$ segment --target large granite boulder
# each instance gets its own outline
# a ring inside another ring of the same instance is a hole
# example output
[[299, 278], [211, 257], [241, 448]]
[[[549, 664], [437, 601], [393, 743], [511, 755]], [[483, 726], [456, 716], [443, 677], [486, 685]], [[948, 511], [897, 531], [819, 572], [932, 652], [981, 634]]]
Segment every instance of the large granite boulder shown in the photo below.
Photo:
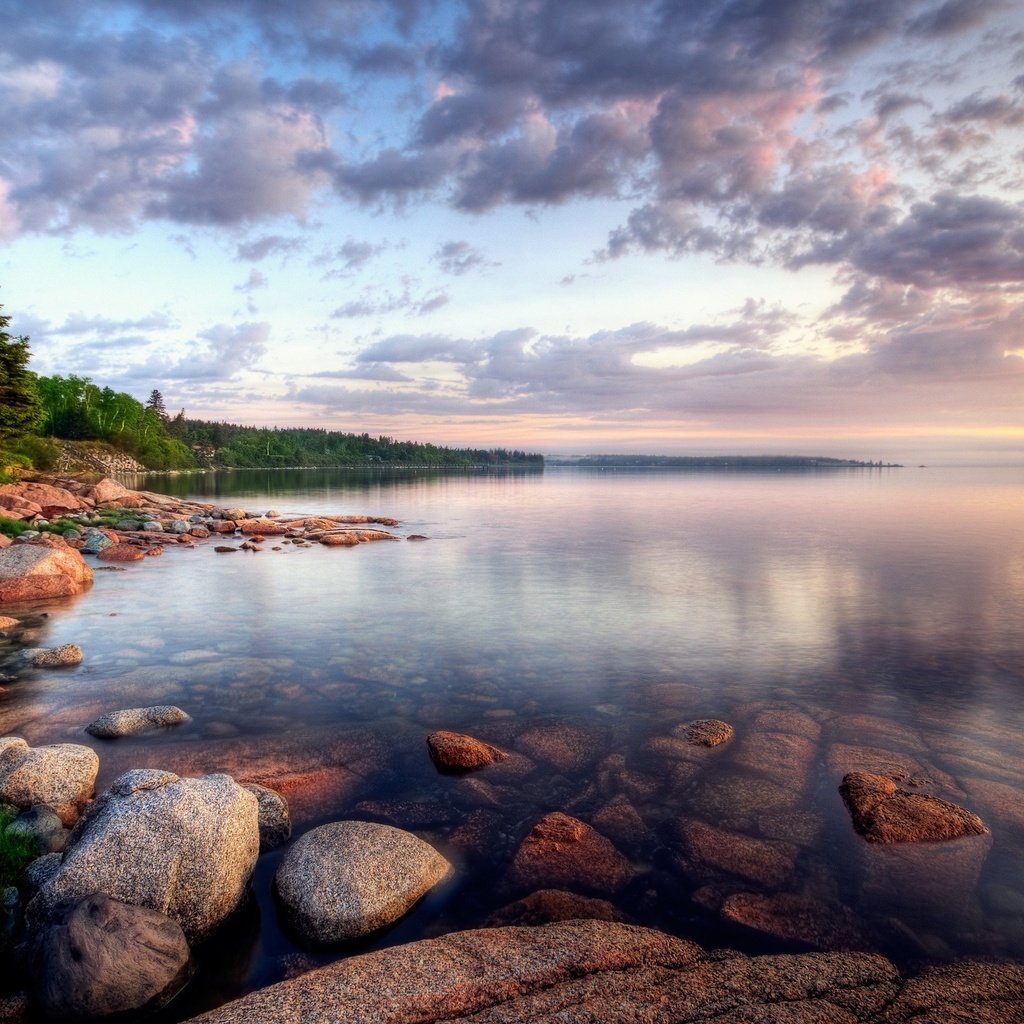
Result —
[[31, 977], [32, 993], [37, 1007], [50, 1019], [65, 1021], [88, 1021], [158, 1006], [174, 995], [189, 976], [190, 954], [185, 936], [179, 924], [154, 910], [122, 903], [95, 893], [68, 907], [59, 919], [46, 925], [35, 937], [32, 948], [33, 971]]
[[76, 821], [92, 794], [99, 768], [98, 756], [90, 748], [75, 744], [57, 744], [30, 748], [22, 738], [10, 736], [0, 738], [0, 800], [26, 810], [40, 803], [52, 808], [67, 827]]
[[102, 893], [123, 902], [158, 910], [178, 922], [191, 942], [206, 937], [238, 906], [245, 892], [259, 852], [258, 806], [256, 798], [227, 775], [210, 775], [194, 779], [155, 769], [137, 769], [123, 774], [97, 799], [69, 838], [59, 871], [43, 885], [26, 910], [30, 923], [38, 925], [50, 917], [60, 904], [93, 893]]
[[500, 928], [456, 933], [345, 959], [272, 986], [193, 1019], [195, 1024], [230, 1024], [254, 1020], [266, 1024], [343, 1020], [348, 1024], [430, 1024], [523, 1024], [557, 1021], [567, 1024], [600, 1021], [604, 1024], [694, 1024], [713, 1020], [719, 1024], [917, 1024], [959, 1021], [1011, 1024], [1024, 1023], [1024, 967], [1014, 964], [960, 964], [933, 970], [906, 982], [887, 959], [866, 953], [815, 953], [753, 957], [724, 954], [709, 955], [694, 944], [648, 929], [608, 922], [574, 921], [533, 928]]
[[104, 738], [117, 738], [132, 735], [152, 729], [172, 726], [189, 721], [191, 717], [180, 708], [172, 705], [156, 705], [147, 707], [127, 709], [105, 713], [88, 725], [85, 730], [93, 736]]
[[16, 603], [46, 600], [76, 595], [88, 587], [93, 579], [93, 573], [79, 552], [58, 539], [55, 543], [32, 543], [15, 545], [0, 550], [0, 603]]
[[288, 922], [302, 939], [316, 943], [330, 943], [360, 937], [387, 926], [407, 912], [422, 896], [451, 872], [451, 865], [439, 852], [412, 834], [390, 826], [358, 821], [326, 823], [302, 836], [285, 855], [273, 882]]
[[110, 502], [118, 502], [133, 492], [110, 478], [103, 478], [89, 489], [88, 496], [98, 504]]

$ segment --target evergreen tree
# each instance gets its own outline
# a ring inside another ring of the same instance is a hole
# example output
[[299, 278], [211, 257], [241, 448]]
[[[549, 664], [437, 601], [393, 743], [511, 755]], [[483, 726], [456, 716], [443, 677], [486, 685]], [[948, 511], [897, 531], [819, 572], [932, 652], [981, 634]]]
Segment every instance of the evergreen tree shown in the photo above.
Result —
[[37, 392], [35, 374], [27, 369], [29, 358], [28, 337], [12, 337], [7, 330], [12, 317], [0, 314], [0, 447], [6, 447], [29, 434], [41, 419], [41, 409]]
[[158, 389], [153, 389], [146, 404], [146, 408], [151, 410], [157, 414], [162, 421], [166, 422], [168, 418], [162, 394]]

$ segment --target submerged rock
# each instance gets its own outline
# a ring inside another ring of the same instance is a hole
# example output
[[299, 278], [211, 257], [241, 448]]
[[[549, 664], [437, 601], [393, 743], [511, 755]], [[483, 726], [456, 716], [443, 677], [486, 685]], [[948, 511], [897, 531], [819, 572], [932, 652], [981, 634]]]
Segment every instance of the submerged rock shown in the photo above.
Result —
[[900, 790], [891, 778], [864, 772], [851, 772], [844, 777], [840, 790], [849, 811], [855, 828], [867, 841], [875, 843], [897, 843], [939, 841], [965, 836], [987, 834], [989, 830], [977, 815], [956, 804], [927, 795]]
[[31, 663], [35, 668], [72, 666], [79, 664], [84, 660], [84, 654], [81, 647], [76, 644], [67, 644], [51, 649], [39, 649], [32, 653]]
[[366, 935], [396, 921], [453, 869], [446, 858], [412, 834], [390, 826], [358, 821], [328, 823], [305, 834], [288, 850], [273, 881], [287, 920], [304, 940], [315, 943], [333, 943]]
[[608, 901], [556, 889], [545, 889], [537, 891], [498, 910], [489, 917], [486, 923], [487, 927], [500, 927], [512, 925], [533, 926], [571, 920], [596, 920], [624, 922], [628, 919]]
[[171, 919], [149, 908], [128, 905], [94, 893], [73, 904], [58, 920], [47, 925], [36, 935], [32, 948], [32, 986], [35, 1003], [49, 1018], [65, 1021], [89, 1021], [131, 1011], [156, 1008], [173, 996], [189, 977], [189, 947], [181, 927]]
[[287, 801], [282, 795], [267, 787], [254, 783], [243, 783], [243, 787], [254, 795], [258, 802], [258, 822], [261, 854], [277, 848], [291, 837], [292, 828]]
[[190, 716], [180, 708], [172, 705], [157, 705], [149, 707], [128, 709], [105, 713], [86, 727], [86, 732], [101, 738], [114, 738], [132, 735], [151, 729], [171, 726], [190, 721]]
[[465, 772], [487, 766], [506, 759], [507, 755], [496, 747], [467, 735], [445, 730], [438, 730], [429, 734], [426, 741], [431, 758], [440, 770], [450, 772]]
[[728, 742], [734, 737], [734, 728], [724, 721], [709, 719], [691, 721], [673, 729], [673, 735], [692, 744], [709, 747], [714, 747]]

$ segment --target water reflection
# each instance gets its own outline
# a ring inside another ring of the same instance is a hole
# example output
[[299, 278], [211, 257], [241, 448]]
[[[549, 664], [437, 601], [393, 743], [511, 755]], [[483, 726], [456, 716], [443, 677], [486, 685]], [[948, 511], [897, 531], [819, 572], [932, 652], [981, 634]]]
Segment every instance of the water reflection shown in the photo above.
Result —
[[[399, 930], [402, 937], [479, 924], [519, 895], [501, 884], [518, 844], [541, 814], [560, 809], [596, 826], [630, 858], [638, 874], [621, 892], [599, 893], [631, 918], [696, 938], [756, 950], [846, 942], [914, 960], [970, 954], [1024, 956], [1024, 926], [1005, 907], [1024, 904], [1024, 868], [1017, 853], [1024, 831], [1024, 664], [1020, 611], [1024, 588], [1024, 489], [1020, 473], [981, 472], [780, 475], [584, 473], [550, 470], [541, 475], [315, 474], [174, 478], [166, 486], [255, 510], [372, 512], [398, 517], [400, 534], [427, 533], [431, 542], [217, 556], [210, 547], [168, 553], [122, 572], [98, 574], [93, 592], [39, 620], [39, 644], [82, 643], [87, 659], [79, 669], [27, 676], [0, 696], [0, 729], [38, 743], [73, 738], [100, 751], [102, 785], [127, 768], [147, 763], [189, 773], [221, 769], [286, 788], [301, 829], [339, 815], [362, 816], [410, 827], [460, 860], [456, 897], [417, 911]], [[837, 783], [852, 764], [901, 770], [922, 789], [975, 809], [992, 826], [991, 846], [948, 857], [936, 847], [894, 854], [864, 849], [837, 794]], [[516, 753], [518, 769], [494, 767], [468, 780], [438, 776], [425, 752], [425, 733], [439, 727], [468, 731]], [[179, 731], [103, 745], [80, 730], [103, 710], [164, 702], [181, 704], [194, 719]], [[265, 864], [257, 877], [261, 938], [238, 986], [280, 976], [289, 941], [277, 933]], [[681, 746], [675, 727], [700, 716], [726, 719], [737, 729], [735, 743], [708, 753]], [[786, 906], [844, 926], [830, 935], [788, 932], [778, 923]], [[726, 859], [722, 849], [754, 851], [747, 859]], [[937, 901], [937, 883], [963, 898]]]

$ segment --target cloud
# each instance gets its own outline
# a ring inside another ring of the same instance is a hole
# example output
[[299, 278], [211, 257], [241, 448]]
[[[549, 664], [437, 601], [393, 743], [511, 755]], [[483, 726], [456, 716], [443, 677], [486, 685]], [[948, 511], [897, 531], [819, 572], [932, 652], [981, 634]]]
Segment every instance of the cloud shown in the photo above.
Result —
[[267, 235], [244, 242], [239, 243], [236, 250], [236, 258], [241, 261], [259, 262], [271, 255], [279, 255], [286, 256], [300, 251], [305, 248], [306, 244], [305, 240], [300, 238], [290, 238], [278, 235]]
[[399, 312], [404, 312], [416, 316], [423, 316], [435, 311], [450, 302], [449, 297], [444, 291], [435, 291], [419, 297], [411, 295], [409, 286], [407, 285], [400, 294], [388, 292], [381, 293], [375, 289], [367, 289], [360, 298], [351, 300], [336, 308], [330, 315], [332, 319], [348, 319], [384, 315]]
[[312, 261], [312, 265], [329, 267], [324, 276], [325, 279], [348, 277], [360, 271], [374, 258], [387, 248], [387, 243], [372, 243], [368, 241], [349, 238], [343, 244], [332, 251], [325, 251]]
[[483, 253], [466, 241], [458, 241], [454, 240], [443, 243], [434, 253], [433, 259], [444, 273], [460, 276], [474, 269], [493, 266]]
[[236, 325], [218, 324], [199, 332], [198, 339], [174, 360], [153, 356], [145, 364], [128, 368], [126, 374], [129, 379], [143, 380], [194, 381], [226, 381], [235, 378], [252, 363], [256, 362], [266, 353], [271, 331], [268, 322], [246, 322]]
[[266, 277], [259, 271], [255, 269], [251, 269], [248, 279], [239, 285], [235, 285], [233, 290], [245, 294], [249, 294], [256, 290], [266, 287], [268, 283]]

